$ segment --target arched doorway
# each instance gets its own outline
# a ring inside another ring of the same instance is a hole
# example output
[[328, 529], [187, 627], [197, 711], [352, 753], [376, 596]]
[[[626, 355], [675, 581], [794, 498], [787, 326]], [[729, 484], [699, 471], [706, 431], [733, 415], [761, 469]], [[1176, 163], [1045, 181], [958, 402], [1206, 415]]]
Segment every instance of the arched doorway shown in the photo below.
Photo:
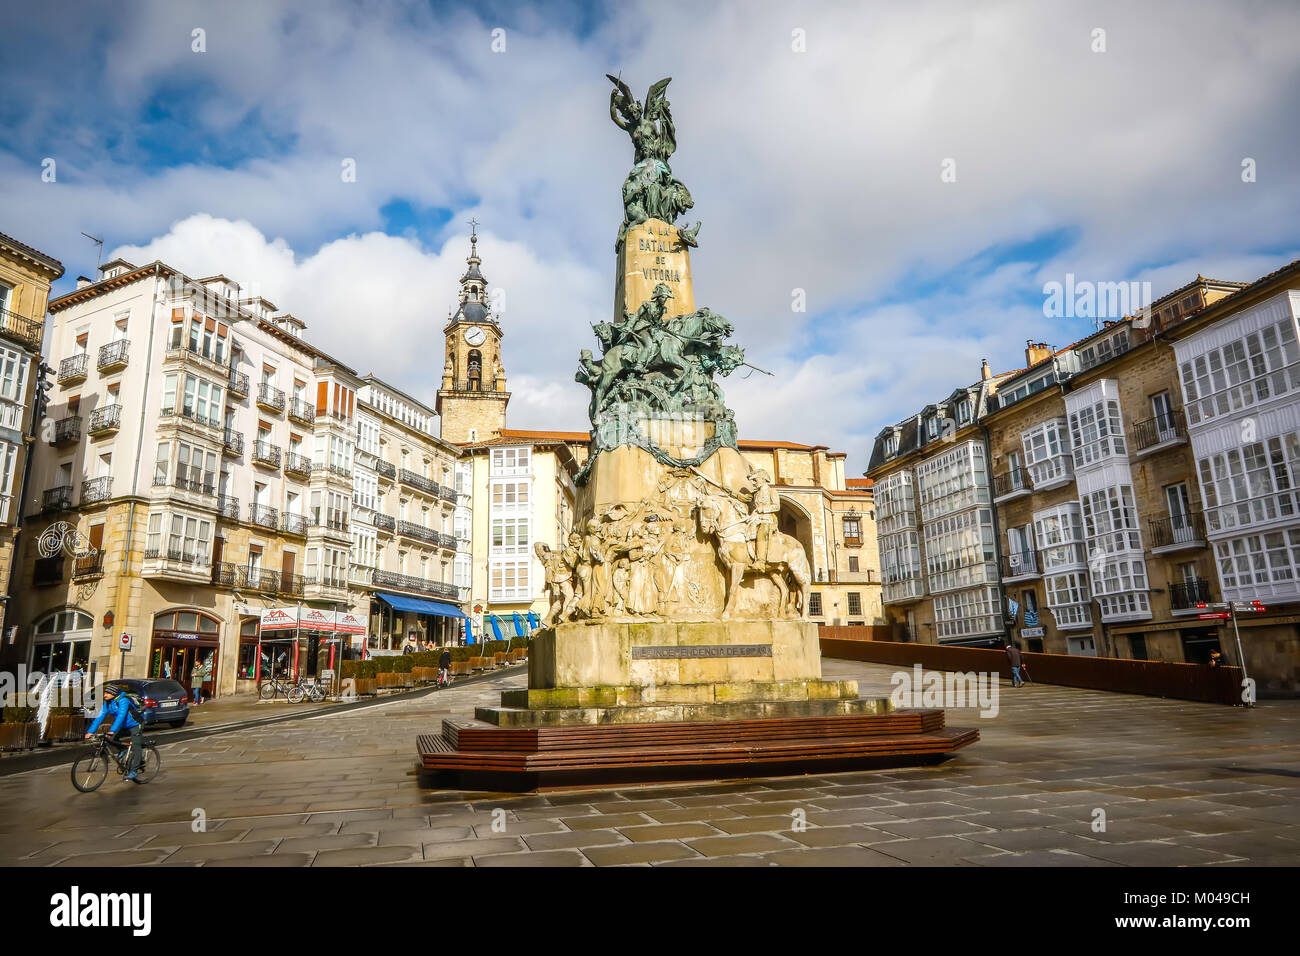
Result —
[[777, 517], [778, 529], [783, 533], [797, 539], [803, 546], [811, 569], [816, 566], [813, 559], [812, 524], [810, 517], [803, 507], [782, 495], [780, 499], [780, 510]]
[[192, 610], [173, 610], [157, 614], [154, 619], [151, 639], [148, 676], [152, 678], [176, 680], [192, 693], [196, 684], [201, 685], [204, 699], [215, 696], [219, 662], [220, 622], [214, 617]]

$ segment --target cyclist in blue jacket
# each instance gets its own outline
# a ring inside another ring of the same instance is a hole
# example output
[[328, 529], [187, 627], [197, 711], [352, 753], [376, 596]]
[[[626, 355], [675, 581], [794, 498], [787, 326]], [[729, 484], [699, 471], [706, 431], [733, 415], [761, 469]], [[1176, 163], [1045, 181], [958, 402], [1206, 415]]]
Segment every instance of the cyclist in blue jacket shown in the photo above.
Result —
[[104, 704], [87, 729], [86, 738], [92, 738], [109, 713], [115, 716], [109, 732], [115, 740], [119, 740], [121, 732], [125, 730], [129, 732], [131, 740], [128, 756], [126, 780], [138, 782], [138, 772], [142, 759], [142, 731], [140, 722], [132, 715], [130, 701], [118, 686], [107, 684], [103, 690]]

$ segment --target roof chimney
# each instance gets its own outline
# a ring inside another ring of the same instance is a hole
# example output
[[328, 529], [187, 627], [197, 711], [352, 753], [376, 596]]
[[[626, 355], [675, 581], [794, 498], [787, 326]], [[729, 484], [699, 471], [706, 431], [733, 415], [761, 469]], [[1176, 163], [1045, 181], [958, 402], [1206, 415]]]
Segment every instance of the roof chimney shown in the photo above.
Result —
[[78, 275], [76, 282], [76, 288], [81, 289], [93, 284], [91, 279], [83, 275]]
[[981, 376], [982, 381], [989, 381], [992, 377], [992, 372], [987, 359], [982, 359]]
[[1043, 360], [1051, 357], [1054, 350], [1048, 343], [1036, 343], [1031, 340], [1027, 340], [1025, 355], [1025, 361], [1026, 367], [1032, 366]]

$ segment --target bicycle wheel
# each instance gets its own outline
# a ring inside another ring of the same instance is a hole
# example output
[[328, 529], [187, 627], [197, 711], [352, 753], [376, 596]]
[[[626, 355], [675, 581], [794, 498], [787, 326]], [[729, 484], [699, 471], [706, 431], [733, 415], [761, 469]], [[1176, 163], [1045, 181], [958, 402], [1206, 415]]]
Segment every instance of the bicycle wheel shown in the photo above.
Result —
[[286, 695], [290, 703], [298, 703], [302, 702], [305, 696], [306, 692], [302, 685], [296, 685], [290, 689]]
[[157, 775], [161, 768], [161, 759], [154, 744], [148, 743], [143, 746], [142, 753], [143, 758], [138, 771], [138, 779], [147, 784]]
[[73, 763], [71, 770], [71, 777], [74, 787], [81, 792], [91, 792], [99, 788], [107, 777], [109, 770], [109, 759], [101, 750], [94, 750], [86, 754]]
[[270, 700], [274, 698], [278, 691], [278, 687], [275, 681], [263, 681], [259, 687], [259, 697], [263, 700]]

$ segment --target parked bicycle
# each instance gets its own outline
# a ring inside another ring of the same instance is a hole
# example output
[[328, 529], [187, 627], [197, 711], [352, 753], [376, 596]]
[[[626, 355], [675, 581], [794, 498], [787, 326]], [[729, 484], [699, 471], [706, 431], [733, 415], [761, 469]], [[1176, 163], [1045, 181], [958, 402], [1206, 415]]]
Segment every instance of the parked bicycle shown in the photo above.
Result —
[[298, 703], [307, 700], [314, 702], [323, 702], [329, 697], [329, 689], [326, 685], [314, 680], [307, 680], [293, 687], [287, 695], [290, 703]]
[[281, 679], [277, 677], [272, 677], [262, 681], [259, 685], [259, 697], [263, 700], [271, 700], [281, 694], [292, 701], [291, 694], [299, 685]]
[[[123, 743], [112, 738], [111, 734], [99, 734], [96, 741], [87, 752], [72, 765], [71, 776], [74, 787], [81, 792], [91, 792], [99, 788], [107, 778], [110, 767], [115, 764], [118, 774], [124, 776], [127, 771], [127, 757], [130, 748], [129, 743]], [[150, 738], [142, 740], [142, 761], [137, 773], [138, 783], [148, 783], [157, 775], [161, 766], [161, 759], [158, 754], [155, 741]]]

